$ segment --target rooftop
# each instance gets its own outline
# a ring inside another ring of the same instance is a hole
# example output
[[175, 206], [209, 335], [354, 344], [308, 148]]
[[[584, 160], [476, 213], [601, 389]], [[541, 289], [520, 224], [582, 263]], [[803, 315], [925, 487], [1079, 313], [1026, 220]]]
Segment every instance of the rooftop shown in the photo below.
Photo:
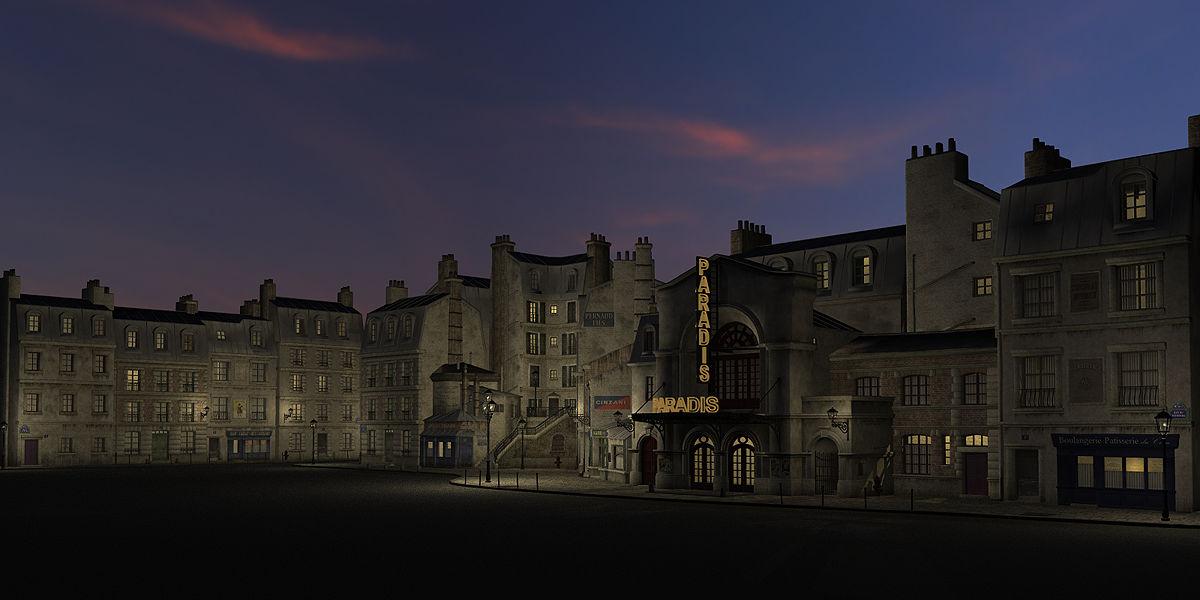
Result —
[[449, 295], [445, 293], [435, 293], [401, 299], [386, 305], [380, 307], [370, 312], [381, 312], [394, 310], [418, 308], [429, 305]]
[[552, 266], [559, 266], [587, 262], [587, 254], [579, 254], [557, 257], [532, 254], [513, 251], [510, 251], [510, 255], [516, 260], [520, 262]]
[[985, 350], [994, 351], [996, 347], [995, 329], [990, 328], [927, 332], [864, 335], [858, 337], [851, 342], [835, 351], [834, 355], [880, 353], [896, 353], [947, 350]]
[[905, 225], [896, 225], [896, 226], [852, 232], [767, 245], [736, 255], [743, 258], [762, 256], [802, 250], [833, 246], [905, 235]]
[[335, 301], [327, 301], [281, 297], [276, 297], [272, 301], [277, 307], [310, 310], [359, 314], [354, 308], [345, 306]]

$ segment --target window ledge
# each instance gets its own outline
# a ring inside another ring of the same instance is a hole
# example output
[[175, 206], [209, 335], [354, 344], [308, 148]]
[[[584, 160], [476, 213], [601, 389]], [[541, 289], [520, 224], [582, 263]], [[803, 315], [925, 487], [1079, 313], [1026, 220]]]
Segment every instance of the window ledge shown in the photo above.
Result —
[[1017, 317], [1012, 319], [1013, 326], [1028, 326], [1052, 324], [1056, 324], [1062, 322], [1062, 315], [1050, 315], [1052, 316], [1038, 317]]
[[1114, 233], [1119, 234], [1134, 233], [1150, 231], [1157, 229], [1152, 221], [1148, 219], [1138, 220], [1139, 221], [1129, 222], [1123, 221], [1113, 226]]
[[1017, 414], [1063, 414], [1065, 410], [1061, 407], [1035, 408], [1018, 408], [1013, 408], [1013, 412]]
[[1135, 413], [1150, 413], [1159, 411], [1163, 409], [1163, 405], [1143, 406], [1128, 406], [1110, 405], [1110, 409], [1112, 412]]
[[1107, 318], [1122, 319], [1131, 319], [1151, 317], [1163, 317], [1166, 313], [1166, 309], [1160, 306], [1155, 308], [1122, 310], [1110, 310], [1107, 314]]

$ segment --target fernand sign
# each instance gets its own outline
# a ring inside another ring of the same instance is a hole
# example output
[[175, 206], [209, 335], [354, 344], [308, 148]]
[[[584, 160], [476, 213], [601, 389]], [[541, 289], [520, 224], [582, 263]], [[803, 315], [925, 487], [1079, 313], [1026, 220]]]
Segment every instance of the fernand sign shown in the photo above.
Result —
[[698, 413], [709, 414], [719, 412], [719, 399], [715, 396], [682, 396], [678, 397], [656, 397], [652, 399], [652, 413]]
[[713, 357], [710, 351], [713, 338], [712, 334], [715, 327], [715, 317], [712, 307], [715, 303], [712, 292], [712, 286], [710, 282], [710, 260], [703, 257], [697, 257], [696, 261], [697, 275], [696, 299], [697, 305], [697, 360], [696, 371], [698, 383], [708, 384], [712, 382], [714, 367]]

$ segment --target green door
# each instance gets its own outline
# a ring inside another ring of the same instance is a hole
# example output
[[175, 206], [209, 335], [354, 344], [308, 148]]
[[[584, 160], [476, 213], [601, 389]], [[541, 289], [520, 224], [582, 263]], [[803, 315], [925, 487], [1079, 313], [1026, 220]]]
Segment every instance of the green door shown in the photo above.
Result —
[[154, 431], [152, 435], [152, 461], [165, 461], [169, 459], [168, 432], [164, 431]]

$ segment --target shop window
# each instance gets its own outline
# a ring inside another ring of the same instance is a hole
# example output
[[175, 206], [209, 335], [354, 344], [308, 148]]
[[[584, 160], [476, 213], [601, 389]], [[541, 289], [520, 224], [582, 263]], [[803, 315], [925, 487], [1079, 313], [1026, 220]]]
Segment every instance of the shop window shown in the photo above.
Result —
[[907, 435], [904, 440], [904, 474], [911, 474], [928, 475], [930, 471], [930, 464], [932, 445], [932, 437], [925, 435]]
[[1094, 456], [1077, 456], [1077, 487], [1084, 488], [1090, 488], [1095, 486]]

